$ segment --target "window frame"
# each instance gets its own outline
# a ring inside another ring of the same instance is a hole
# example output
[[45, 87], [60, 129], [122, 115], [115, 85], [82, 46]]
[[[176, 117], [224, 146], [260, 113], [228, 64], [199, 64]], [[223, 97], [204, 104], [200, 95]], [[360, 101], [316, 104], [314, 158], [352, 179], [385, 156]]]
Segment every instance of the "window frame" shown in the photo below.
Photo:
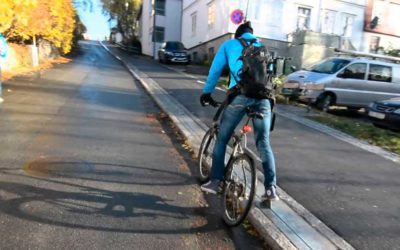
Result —
[[[369, 69], [368, 70], [369, 65], [365, 62], [356, 62], [351, 64], [350, 64], [346, 66], [340, 71], [339, 72], [336, 76], [339, 78], [343, 79], [360, 80], [366, 80], [367, 73]], [[348, 68], [352, 66], [356, 65], [359, 64], [365, 65], [365, 69], [364, 76], [363, 78], [354, 78], [348, 77], [345, 73]], [[347, 77], [344, 77], [345, 76]]]
[[207, 4], [208, 9], [207, 12], [208, 25], [208, 29], [213, 29], [215, 25], [216, 19], [216, 11], [215, 0], [211, 1]]
[[[354, 25], [356, 17], [355, 15], [348, 13], [342, 13], [341, 22], [342, 26], [341, 27], [341, 31], [340, 35], [343, 37], [351, 38], [353, 36], [354, 30]], [[348, 23], [345, 21], [350, 19], [347, 18], [351, 18], [352, 19], [351, 28], [350, 34], [346, 34], [349, 33], [348, 28]]]
[[[369, 65], [368, 72], [368, 76], [367, 80], [370, 81], [377, 82], [392, 83], [393, 75], [393, 67], [385, 65], [370, 63]], [[371, 68], [375, 66], [378, 66], [384, 68], [389, 68], [390, 70], [390, 78], [389, 76], [387, 80], [377, 80], [370, 78]]]
[[[309, 6], [298, 5], [297, 7], [296, 20], [296, 30], [310, 30], [311, 28], [311, 22], [312, 12], [313, 8]], [[306, 27], [299, 27], [299, 17], [303, 16], [302, 15], [306, 17]], [[299, 12], [301, 10], [299, 9], [309, 10], [309, 15], [307, 16]]]
[[[166, 0], [155, 0], [155, 13], [156, 15], [165, 16], [166, 6]], [[162, 7], [159, 6], [162, 6], [158, 4], [161, 2], [163, 2], [164, 3]]]
[[[329, 9], [325, 9], [323, 12], [323, 18], [321, 22], [321, 33], [330, 34], [335, 34], [336, 21], [338, 13], [338, 11]], [[330, 16], [332, 19], [331, 23], [327, 22], [326, 22]]]
[[[155, 26], [154, 29], [153, 42], [158, 43], [163, 43], [165, 40], [165, 27], [157, 26]], [[162, 30], [162, 39], [159, 40], [157, 35], [161, 32]]]
[[191, 33], [192, 37], [196, 36], [197, 28], [197, 11], [196, 11], [192, 13], [191, 16]]

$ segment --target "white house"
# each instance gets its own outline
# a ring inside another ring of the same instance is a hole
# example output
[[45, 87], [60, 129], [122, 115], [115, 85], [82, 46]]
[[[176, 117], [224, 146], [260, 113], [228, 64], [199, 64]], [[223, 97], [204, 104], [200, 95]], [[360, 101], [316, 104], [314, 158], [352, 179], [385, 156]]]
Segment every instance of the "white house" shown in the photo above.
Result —
[[320, 33], [331, 34], [341, 38], [345, 42], [349, 43], [354, 49], [361, 50], [362, 46], [364, 15], [367, 0], [237, 0], [233, 1], [221, 0], [183, 0], [182, 29], [182, 43], [191, 50], [194, 61], [212, 57], [222, 42], [232, 37], [238, 25], [233, 22], [230, 17], [235, 10], [241, 10], [248, 20], [252, 22], [255, 35], [261, 38], [269, 49], [276, 54], [285, 55], [289, 52], [288, 47], [293, 33], [300, 30], [308, 30]]
[[397, 22], [399, 21], [400, 7], [400, 0], [367, 0], [367, 7], [365, 16], [364, 37], [364, 45], [363, 47], [365, 52], [378, 52], [382, 48], [386, 50], [395, 49], [400, 49], [400, 27]]
[[138, 17], [139, 22], [138, 27], [139, 28], [138, 37], [141, 43], [143, 54], [151, 56], [157, 59], [157, 52], [159, 48], [164, 41], [181, 41], [182, 0], [143, 0], [142, 3], [141, 10]]

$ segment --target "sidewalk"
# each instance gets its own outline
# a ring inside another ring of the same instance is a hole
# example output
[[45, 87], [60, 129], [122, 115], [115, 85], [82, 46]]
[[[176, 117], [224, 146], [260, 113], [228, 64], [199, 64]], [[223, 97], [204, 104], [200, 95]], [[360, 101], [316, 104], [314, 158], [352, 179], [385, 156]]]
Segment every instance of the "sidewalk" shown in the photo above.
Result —
[[[273, 204], [272, 209], [262, 209], [256, 205], [249, 216], [250, 221], [262, 235], [269, 245], [276, 249], [352, 249], [354, 248], [337, 235], [303, 207], [286, 194], [283, 190], [279, 189], [282, 200]], [[201, 140], [207, 126], [201, 120], [196, 117], [159, 85], [156, 81], [137, 69], [133, 64], [129, 62], [127, 55], [112, 47], [109, 48], [105, 47], [108, 51], [118, 58], [141, 83], [161, 108], [167, 113], [183, 134], [188, 140], [194, 151], [198, 151]], [[263, 191], [261, 187], [257, 190], [257, 199], [261, 195]], [[257, 174], [262, 179], [262, 172]]]

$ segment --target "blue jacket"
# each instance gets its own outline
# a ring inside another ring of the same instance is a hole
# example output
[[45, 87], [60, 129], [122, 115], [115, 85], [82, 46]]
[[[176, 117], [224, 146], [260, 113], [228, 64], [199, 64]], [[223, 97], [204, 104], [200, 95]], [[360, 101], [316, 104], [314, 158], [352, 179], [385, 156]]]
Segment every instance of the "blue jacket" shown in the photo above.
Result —
[[[230, 70], [230, 80], [229, 89], [235, 86], [240, 79], [239, 75], [242, 68], [243, 62], [239, 59], [242, 54], [243, 47], [237, 39], [230, 39], [222, 44], [218, 50], [212, 63], [206, 83], [203, 89], [203, 93], [212, 93], [216, 86], [224, 68], [228, 65]], [[241, 37], [250, 43], [251, 40], [255, 40], [257, 41], [252, 45], [256, 46], [261, 46], [261, 44], [257, 38], [253, 34], [249, 33], [244, 33]]]

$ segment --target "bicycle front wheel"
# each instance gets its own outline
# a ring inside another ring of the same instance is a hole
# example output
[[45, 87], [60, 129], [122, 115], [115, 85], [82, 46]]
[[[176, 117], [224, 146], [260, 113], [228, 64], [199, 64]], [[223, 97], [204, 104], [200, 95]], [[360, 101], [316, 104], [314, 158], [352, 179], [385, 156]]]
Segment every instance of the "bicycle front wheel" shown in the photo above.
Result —
[[251, 157], [246, 154], [240, 154], [231, 161], [226, 170], [225, 182], [222, 199], [223, 205], [223, 221], [229, 226], [237, 226], [242, 223], [248, 214], [252, 206], [256, 190], [257, 181], [256, 178], [256, 171], [254, 163]]
[[203, 138], [200, 147], [198, 156], [199, 178], [201, 182], [205, 182], [209, 180], [210, 175], [211, 171], [212, 159], [212, 155], [215, 143], [216, 137], [216, 133], [214, 128], [210, 128], [206, 133]]

